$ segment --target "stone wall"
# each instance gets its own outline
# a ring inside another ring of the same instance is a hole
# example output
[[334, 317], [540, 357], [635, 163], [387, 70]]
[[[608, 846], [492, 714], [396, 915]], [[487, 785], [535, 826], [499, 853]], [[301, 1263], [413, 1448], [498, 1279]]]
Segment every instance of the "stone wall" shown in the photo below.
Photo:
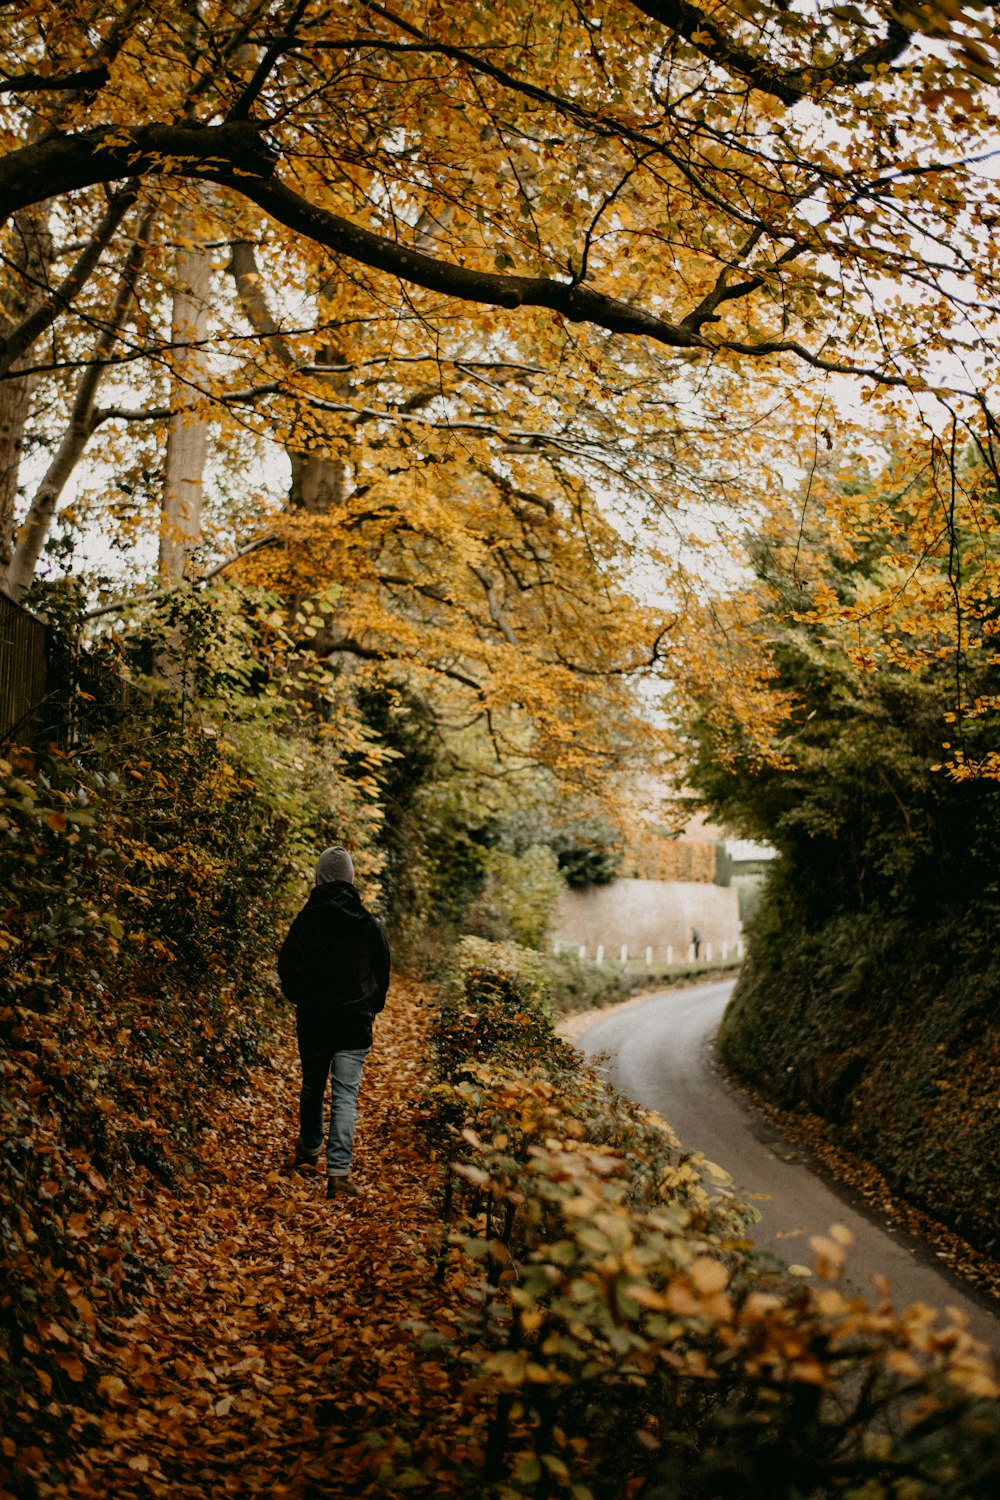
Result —
[[602, 947], [606, 958], [618, 958], [624, 946], [632, 957], [644, 957], [646, 948], [653, 948], [653, 962], [683, 961], [688, 955], [692, 929], [697, 928], [701, 936], [701, 957], [721, 957], [724, 946], [731, 954], [740, 938], [737, 891], [703, 882], [620, 879], [608, 884], [564, 892], [554, 931], [556, 942], [585, 950], [592, 959]]

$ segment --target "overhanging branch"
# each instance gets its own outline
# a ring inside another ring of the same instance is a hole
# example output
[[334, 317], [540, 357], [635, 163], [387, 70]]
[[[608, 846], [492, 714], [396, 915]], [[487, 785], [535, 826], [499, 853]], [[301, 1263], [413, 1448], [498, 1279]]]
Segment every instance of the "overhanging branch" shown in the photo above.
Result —
[[178, 583], [145, 591], [141, 594], [117, 600], [85, 612], [81, 617], [81, 621], [89, 621], [113, 613], [123, 612], [128, 609], [163, 599], [176, 592], [187, 583], [203, 584], [217, 576], [243, 558], [260, 549], [280, 544], [280, 538], [269, 534], [256, 539], [218, 563], [194, 580], [183, 580]]
[[545, 277], [510, 275], [469, 268], [396, 243], [313, 203], [273, 177], [275, 158], [251, 122], [236, 121], [216, 126], [151, 124], [132, 128], [104, 126], [88, 132], [55, 135], [10, 153], [0, 163], [0, 220], [33, 203], [101, 182], [168, 172], [214, 182], [254, 202], [284, 226], [327, 249], [416, 286], [463, 301], [515, 311], [523, 307], [545, 308], [571, 322], [589, 323], [616, 334], [644, 337], [672, 348], [695, 351], [727, 351], [751, 357], [790, 354], [820, 370], [870, 378], [884, 385], [907, 386], [906, 377], [844, 361], [827, 359], [794, 340], [776, 339], [756, 343], [705, 336], [697, 330], [587, 287]]
[[717, 19], [686, 0], [631, 0], [635, 8], [686, 40], [705, 56], [760, 91], [769, 94], [790, 106], [809, 96], [817, 87], [831, 84], [850, 85], [869, 82], [880, 64], [894, 62], [910, 43], [911, 33], [898, 19], [889, 19], [884, 39], [849, 57], [838, 57], [828, 65], [787, 68], [777, 65], [767, 57], [738, 44], [734, 39], [730, 28], [720, 25]]

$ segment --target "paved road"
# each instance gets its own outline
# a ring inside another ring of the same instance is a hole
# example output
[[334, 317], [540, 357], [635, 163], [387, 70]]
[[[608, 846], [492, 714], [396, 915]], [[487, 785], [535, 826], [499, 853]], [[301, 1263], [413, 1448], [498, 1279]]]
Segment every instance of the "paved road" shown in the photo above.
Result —
[[733, 986], [732, 981], [658, 994], [641, 1004], [623, 1007], [597, 1020], [580, 1035], [575, 1044], [592, 1059], [607, 1054], [601, 1065], [609, 1079], [628, 1096], [665, 1116], [687, 1148], [722, 1166], [760, 1211], [761, 1219], [751, 1232], [757, 1245], [791, 1263], [812, 1264], [809, 1236], [828, 1233], [831, 1224], [845, 1224], [855, 1237], [848, 1259], [846, 1285], [868, 1292], [872, 1274], [888, 1276], [898, 1306], [920, 1300], [938, 1308], [955, 1307], [967, 1315], [971, 1330], [1000, 1357], [1000, 1305], [965, 1288], [942, 1270], [928, 1247], [885, 1225], [874, 1209], [816, 1174], [805, 1153], [788, 1143], [771, 1124], [751, 1110], [712, 1066], [712, 1039]]

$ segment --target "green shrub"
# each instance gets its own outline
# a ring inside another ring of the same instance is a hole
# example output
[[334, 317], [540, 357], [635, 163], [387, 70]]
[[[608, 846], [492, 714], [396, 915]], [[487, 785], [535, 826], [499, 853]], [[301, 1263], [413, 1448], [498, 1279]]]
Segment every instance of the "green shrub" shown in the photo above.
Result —
[[[840, 1142], [872, 1161], [898, 1191], [993, 1256], [1000, 1252], [995, 1184], [1000, 1180], [1000, 1048], [997, 1025], [1000, 973], [992, 937], [1000, 917], [997, 847], [1000, 836], [1000, 783], [990, 770], [1000, 747], [1000, 718], [987, 708], [995, 703], [992, 602], [971, 611], [959, 663], [941, 648], [937, 623], [914, 635], [873, 605], [912, 573], [905, 537], [914, 498], [883, 494], [877, 521], [860, 477], [863, 503], [834, 519], [811, 504], [795, 534], [755, 545], [751, 559], [758, 577], [745, 603], [767, 665], [768, 693], [786, 709], [769, 738], [773, 756], [716, 711], [712, 673], [705, 673], [691, 709], [688, 778], [721, 821], [779, 850], [750, 923], [749, 956], [721, 1032], [722, 1053], [733, 1068], [785, 1107], [804, 1104], [827, 1119]], [[950, 548], [924, 555], [929, 578], [951, 579], [955, 550], [963, 552], [963, 586], [991, 601], [994, 583], [973, 538], [949, 532]], [[982, 493], [997, 503], [991, 478]]]
[[[439, 1126], [450, 1135], [452, 1160], [439, 1269], [455, 1338], [424, 1328], [426, 1358], [450, 1361], [458, 1355], [468, 1389], [493, 1395], [482, 1470], [457, 1477], [455, 1492], [496, 1497], [569, 1493], [581, 1500], [615, 1500], [626, 1493], [675, 1500], [813, 1500], [841, 1495], [861, 1500], [985, 1500], [992, 1495], [1000, 1449], [1000, 1390], [961, 1329], [929, 1336], [923, 1308], [899, 1315], [848, 1296], [836, 1285], [844, 1258], [844, 1233], [815, 1241], [817, 1289], [779, 1275], [753, 1255], [744, 1236], [747, 1217], [716, 1168], [683, 1152], [662, 1120], [622, 1098], [552, 1035], [546, 1023], [544, 982], [531, 958], [505, 947], [463, 943], [437, 1025], [442, 1078], [433, 1091]], [[475, 1452], [480, 1436], [472, 1413], [468, 1432], [456, 1406], [455, 1448]]]
[[555, 827], [549, 840], [556, 853], [560, 870], [568, 886], [576, 888], [610, 883], [620, 874], [624, 861], [623, 836], [620, 830], [599, 816], [585, 816], [570, 822], [568, 827]]
[[76, 1380], [91, 1311], [80, 1287], [101, 1313], [134, 1302], [163, 1272], [156, 1249], [126, 1211], [137, 1173], [170, 1178], [191, 1172], [199, 1130], [215, 1113], [226, 1090], [243, 1087], [249, 1065], [262, 1061], [271, 1021], [275, 897], [285, 873], [284, 826], [219, 737], [190, 726], [183, 733], [168, 704], [148, 706], [141, 722], [118, 723], [114, 741], [81, 743], [72, 752], [0, 762], [0, 1061], [4, 1078], [0, 1128], [0, 1425], [11, 1439], [45, 1431], [46, 1394]]
[[833, 1138], [874, 1163], [898, 1192], [991, 1256], [1000, 1252], [994, 1185], [1000, 1178], [1000, 1113], [995, 1106], [999, 1069], [996, 1014], [1000, 993], [1000, 964], [983, 938], [982, 910], [931, 917], [916, 932], [905, 914], [837, 913], [814, 925], [804, 923], [796, 892], [784, 875], [776, 879], [751, 929], [750, 950], [719, 1035], [724, 1061], [786, 1108], [804, 1105], [827, 1120]]
[[643, 976], [616, 964], [600, 965], [588, 958], [564, 949], [558, 955], [546, 959], [545, 964], [553, 1011], [560, 1016], [580, 1011], [613, 1005], [633, 995], [643, 985]]
[[534, 951], [467, 936], [457, 946], [433, 1038], [440, 1073], [449, 1080], [467, 1062], [498, 1056], [531, 1055], [532, 1050], [555, 1042], [545, 963]]
[[468, 932], [496, 941], [511, 941], [526, 948], [540, 948], [546, 940], [554, 919], [564, 884], [554, 851], [544, 845], [534, 845], [517, 854], [495, 848], [482, 851], [484, 887], [477, 899], [470, 904], [464, 919]]
[[552, 1009], [556, 1016], [561, 1017], [582, 1011], [614, 1005], [638, 993], [698, 982], [707, 983], [722, 975], [735, 975], [741, 963], [735, 956], [724, 963], [704, 960], [671, 964], [642, 965], [634, 962], [624, 965], [614, 962], [600, 964], [571, 950], [565, 949], [555, 956], [545, 959]]

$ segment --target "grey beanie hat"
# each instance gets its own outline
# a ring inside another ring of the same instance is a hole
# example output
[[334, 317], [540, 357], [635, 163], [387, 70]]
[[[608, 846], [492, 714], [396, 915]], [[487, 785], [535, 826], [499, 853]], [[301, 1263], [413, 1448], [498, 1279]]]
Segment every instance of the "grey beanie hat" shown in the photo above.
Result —
[[339, 846], [326, 849], [320, 857], [316, 867], [315, 882], [317, 886], [336, 881], [344, 881], [353, 884], [355, 871], [352, 859], [347, 850]]

